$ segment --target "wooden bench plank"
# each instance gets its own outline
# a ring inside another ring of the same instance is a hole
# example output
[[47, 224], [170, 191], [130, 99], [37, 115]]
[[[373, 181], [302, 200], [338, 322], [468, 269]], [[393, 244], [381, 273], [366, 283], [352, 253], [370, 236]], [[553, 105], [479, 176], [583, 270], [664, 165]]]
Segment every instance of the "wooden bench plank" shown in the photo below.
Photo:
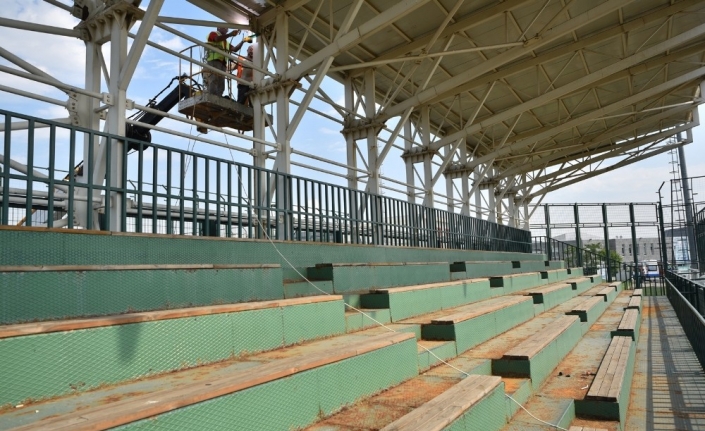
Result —
[[447, 264], [447, 262], [370, 262], [366, 263], [320, 263], [315, 265], [316, 268], [327, 268], [332, 267], [336, 268], [341, 267], [363, 267], [367, 266], [378, 267], [405, 266], [413, 266], [432, 265]]
[[587, 312], [591, 309], [596, 305], [605, 301], [601, 296], [592, 296], [594, 297], [589, 297], [577, 306], [570, 311], [573, 312], [583, 312], [583, 313]]
[[508, 296], [500, 298], [499, 300], [491, 300], [484, 303], [473, 304], [462, 311], [443, 316], [432, 320], [431, 324], [455, 324], [467, 320], [514, 305], [527, 301], [533, 301], [531, 297], [527, 296]]
[[627, 308], [641, 309], [641, 301], [642, 297], [640, 296], [632, 296], [629, 301]]
[[186, 383], [177, 387], [134, 396], [110, 403], [84, 409], [65, 416], [48, 418], [43, 421], [16, 428], [17, 431], [29, 431], [40, 427], [44, 430], [72, 430], [79, 431], [111, 428], [144, 419], [170, 411], [229, 394], [315, 368], [357, 356], [414, 338], [414, 333], [387, 333], [344, 347], [330, 348], [303, 356], [283, 358], [234, 373], [226, 378], [220, 376], [215, 379]]
[[626, 309], [618, 326], [618, 330], [635, 330], [637, 321], [638, 317], [639, 319], [639, 314], [637, 309]]
[[607, 286], [598, 291], [596, 295], [607, 296], [615, 291], [613, 286]]
[[420, 430], [439, 431], [444, 429], [463, 414], [467, 410], [500, 385], [502, 378], [495, 376], [470, 375], [450, 389], [383, 428], [382, 431]]
[[552, 322], [541, 330], [512, 348], [503, 355], [503, 359], [524, 360], [528, 360], [537, 354], [571, 326], [575, 322], [579, 321], [579, 316], [562, 316]]
[[475, 278], [471, 279], [466, 279], [454, 281], [433, 283], [419, 285], [396, 287], [372, 289], [371, 288], [370, 293], [389, 294], [413, 291], [428, 289], [448, 287], [480, 282], [487, 281], [487, 278]]
[[632, 296], [643, 296], [643, 289], [639, 288], [640, 289], [634, 289]]
[[313, 296], [297, 298], [266, 301], [184, 308], [125, 314], [90, 318], [39, 322], [0, 326], [0, 339], [12, 337], [50, 333], [55, 332], [76, 330], [154, 321], [192, 317], [208, 315], [248, 311], [342, 300], [343, 296], [337, 295], [328, 296]]
[[612, 340], [587, 394], [586, 399], [613, 401], [617, 401], [622, 387], [632, 341], [631, 337], [621, 336], [614, 336]]

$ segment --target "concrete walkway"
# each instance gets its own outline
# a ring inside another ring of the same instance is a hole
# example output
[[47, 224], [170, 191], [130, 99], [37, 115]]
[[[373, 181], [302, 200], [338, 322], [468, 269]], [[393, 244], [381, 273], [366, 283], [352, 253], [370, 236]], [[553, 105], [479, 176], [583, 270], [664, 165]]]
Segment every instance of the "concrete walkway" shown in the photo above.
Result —
[[627, 420], [626, 430], [689, 430], [705, 430], [705, 375], [668, 299], [664, 296], [644, 298], [643, 316]]

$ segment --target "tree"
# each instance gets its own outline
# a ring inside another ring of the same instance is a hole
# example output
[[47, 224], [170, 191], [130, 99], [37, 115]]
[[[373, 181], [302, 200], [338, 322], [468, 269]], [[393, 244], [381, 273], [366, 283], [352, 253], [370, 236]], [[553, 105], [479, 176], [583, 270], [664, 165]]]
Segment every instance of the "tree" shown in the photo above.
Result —
[[[615, 276], [619, 270], [620, 265], [622, 261], [622, 257], [614, 250], [610, 250], [609, 258], [610, 274], [611, 276]], [[597, 255], [602, 259], [606, 259], [607, 254], [601, 243], [595, 243], [591, 244], [585, 245], [585, 249], [588, 250]]]

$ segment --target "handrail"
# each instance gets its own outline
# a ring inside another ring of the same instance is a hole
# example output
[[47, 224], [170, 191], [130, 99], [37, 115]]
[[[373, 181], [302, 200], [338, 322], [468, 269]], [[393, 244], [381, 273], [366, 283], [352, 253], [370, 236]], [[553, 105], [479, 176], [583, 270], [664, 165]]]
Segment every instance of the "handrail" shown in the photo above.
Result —
[[703, 311], [705, 308], [705, 289], [692, 281], [680, 276], [672, 271], [666, 270], [666, 294], [675, 311], [679, 321], [701, 365], [705, 367], [705, 318], [703, 318]]
[[[6, 111], [0, 109], [0, 121], [5, 121], [4, 140], [0, 144], [0, 153], [4, 158], [0, 165], [0, 224], [12, 224], [12, 219], [27, 217], [27, 226], [38, 225], [30, 216], [32, 211], [42, 211], [48, 227], [64, 225], [69, 229], [78, 226], [134, 232], [251, 238], [269, 237], [280, 240], [329, 242], [531, 253], [531, 235], [529, 231], [317, 180], [256, 167], [194, 152], [136, 140]], [[70, 170], [82, 157], [84, 140], [102, 143], [89, 147], [88, 156], [98, 162], [84, 164], [82, 174], [66, 176], [57, 172]], [[9, 195], [10, 188], [26, 188], [25, 201], [20, 203]], [[68, 215], [63, 220], [55, 219], [54, 208], [60, 197]], [[28, 130], [10, 130], [13, 119], [27, 120]], [[125, 161], [120, 173], [110, 168], [114, 156]], [[27, 168], [20, 172], [9, 161], [22, 157]], [[101, 172], [106, 172], [104, 180], [86, 183], [83, 178], [92, 178]], [[46, 125], [39, 138], [38, 124]], [[85, 209], [85, 202], [93, 202], [90, 210]], [[67, 190], [60, 196], [56, 189]]]

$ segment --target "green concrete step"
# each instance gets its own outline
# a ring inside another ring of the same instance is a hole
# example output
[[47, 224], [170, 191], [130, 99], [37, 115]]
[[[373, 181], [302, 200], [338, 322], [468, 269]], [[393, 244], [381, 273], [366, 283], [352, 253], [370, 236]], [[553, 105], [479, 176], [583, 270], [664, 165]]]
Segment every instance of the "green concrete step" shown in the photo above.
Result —
[[[96, 265], [169, 264], [258, 264], [264, 262], [279, 263], [284, 269], [284, 278], [296, 279], [298, 275], [289, 266], [273, 249], [272, 244], [265, 240], [126, 233], [0, 226], [0, 244], [10, 252], [0, 254], [0, 266], [23, 265], [30, 263], [34, 265]], [[323, 262], [433, 262], [545, 260], [545, 255], [524, 253], [469, 250], [438, 249], [310, 242], [276, 242], [277, 249], [300, 271]]]
[[594, 379], [584, 399], [576, 401], [576, 411], [579, 416], [618, 421], [622, 424], [626, 424], [626, 416], [629, 405], [629, 398], [636, 351], [636, 344], [630, 336], [614, 336], [611, 340], [609, 347], [598, 369]]
[[583, 332], [586, 332], [589, 328], [602, 314], [608, 305], [603, 296], [594, 296], [592, 297], [585, 297], [584, 301], [576, 307], [565, 313], [568, 315], [574, 315], [579, 317], [581, 322], [586, 323], [583, 326]]
[[533, 301], [529, 297], [519, 296], [510, 296], [490, 299], [465, 306], [427, 316], [421, 323], [422, 338], [428, 340], [456, 341], [457, 349], [459, 353], [463, 352], [489, 339], [510, 329], [520, 323], [534, 317]]
[[345, 331], [349, 333], [372, 327], [379, 326], [380, 323], [387, 324], [391, 322], [390, 313], [388, 309], [373, 309], [357, 308], [361, 311], [351, 310], [345, 311]]
[[[534, 397], [525, 405], [527, 410], [543, 421], [557, 425], [566, 430], [575, 418], [575, 405], [574, 400], [562, 398]], [[501, 431], [555, 431], [556, 428], [539, 422], [525, 411], [521, 409]]]
[[466, 279], [482, 277], [499, 276], [514, 272], [513, 268], [514, 268], [513, 264], [517, 264], [517, 270], [518, 268], [518, 261], [464, 261], [462, 262], [455, 262], [450, 265], [450, 269], [453, 277], [457, 279]]
[[352, 403], [417, 376], [418, 371], [416, 345], [412, 334], [395, 334], [367, 335], [360, 333], [311, 342], [253, 356], [244, 360], [232, 360], [109, 388], [47, 402], [40, 409], [30, 405], [23, 408], [8, 410], [0, 415], [0, 423], [5, 428], [34, 429], [64, 428], [73, 430], [96, 429], [168, 429], [191, 430], [232, 429], [234, 423], [237, 429], [250, 430], [268, 429], [277, 430], [298, 429], [314, 423], [323, 415], [329, 415]]
[[308, 280], [284, 280], [283, 284], [284, 298], [294, 298], [327, 294], [334, 294], [333, 289], [332, 281], [326, 280], [306, 281]]
[[536, 391], [552, 371], [576, 344], [582, 335], [579, 318], [575, 316], [561, 316], [551, 322], [539, 331], [504, 353], [503, 357], [492, 362], [493, 374], [506, 376], [531, 378], [533, 387]]
[[530, 273], [525, 273], [513, 274], [495, 277], [490, 277], [490, 286], [493, 288], [500, 289], [497, 294], [492, 296], [505, 295], [525, 289], [546, 284], [547, 280], [542, 279], [540, 272], [532, 272]]
[[406, 263], [328, 263], [318, 264], [314, 267], [308, 268], [307, 272], [309, 279], [315, 283], [316, 280], [332, 280], [334, 294], [346, 294], [356, 292], [368, 291], [372, 289], [425, 284], [450, 281], [450, 273], [449, 264], [444, 262], [428, 262]]
[[571, 288], [571, 284], [567, 284], [563, 282], [557, 282], [549, 285], [522, 290], [519, 294], [530, 296], [532, 297], [534, 304], [543, 304], [544, 310], [548, 310], [575, 296], [573, 289]]
[[480, 429], [488, 431], [500, 430], [505, 424], [505, 419], [501, 413], [505, 405], [504, 392], [504, 384], [499, 377], [476, 375], [470, 375], [431, 400], [383, 428], [382, 431], [438, 430], [442, 429], [453, 430]]
[[418, 348], [418, 360], [419, 372], [425, 371], [432, 367], [441, 363], [441, 361], [446, 361], [457, 356], [456, 345], [454, 341], [439, 341], [417, 340]]
[[573, 277], [577, 277], [582, 276], [584, 275], [584, 271], [582, 267], [570, 267], [565, 269], [569, 272], [567, 273]]
[[86, 391], [100, 387], [224, 360], [344, 333], [343, 305], [341, 296], [318, 297], [126, 314], [117, 316], [0, 326], [0, 396], [0, 405], [22, 403], [27, 399], [38, 400]]
[[501, 378], [505, 385], [506, 401], [506, 421], [509, 422], [514, 415], [520, 410], [519, 404], [524, 405], [532, 395], [533, 391], [530, 379], [523, 378], [503, 377]]
[[626, 309], [634, 309], [638, 310], [639, 313], [641, 313], [642, 301], [642, 296], [631, 296], [629, 302], [625, 308]]
[[0, 324], [108, 315], [130, 312], [280, 299], [284, 298], [281, 267], [277, 264], [222, 265], [201, 264], [197, 265], [102, 265], [22, 266], [0, 267]]
[[579, 278], [573, 278], [567, 282], [571, 285], [572, 289], [578, 294], [582, 294], [592, 288], [595, 284], [590, 277], [585, 277], [575, 276]]
[[548, 283], [552, 283], [565, 280], [569, 278], [569, 275], [566, 269], [551, 269], [549, 270], [544, 270], [540, 271], [541, 278], [545, 280]]
[[641, 315], [637, 309], [626, 309], [624, 312], [617, 328], [611, 332], [611, 336], [627, 336], [636, 342], [638, 342], [639, 335], [641, 324]]
[[396, 322], [407, 318], [444, 309], [447, 309], [489, 298], [494, 293], [490, 287], [489, 281], [485, 279], [471, 279], [448, 282], [427, 284], [384, 289], [374, 289], [368, 294], [360, 295], [360, 303], [363, 308], [390, 308], [392, 321]]

